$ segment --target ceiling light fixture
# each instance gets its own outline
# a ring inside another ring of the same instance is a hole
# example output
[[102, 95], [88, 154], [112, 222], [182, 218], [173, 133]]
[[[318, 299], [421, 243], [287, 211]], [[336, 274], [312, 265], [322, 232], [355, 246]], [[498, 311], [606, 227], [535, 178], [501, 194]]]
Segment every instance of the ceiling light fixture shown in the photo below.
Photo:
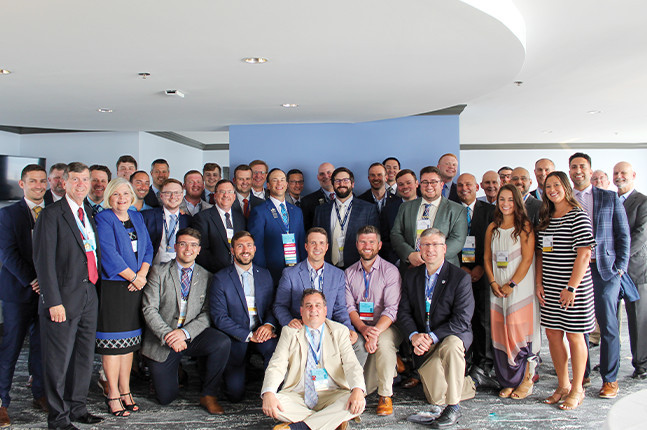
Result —
[[142, 73], [138, 73], [138, 76], [145, 80], [146, 78], [150, 76], [150, 73], [146, 72], [140, 72]]
[[113, 111], [112, 109], [106, 108], [101, 108], [97, 109], [98, 112], [103, 113], [112, 113]]
[[287, 108], [294, 108], [298, 107], [298, 104], [290, 103], [285, 103], [281, 105], [282, 107]]
[[242, 61], [249, 64], [260, 64], [268, 62], [268, 59], [263, 57], [245, 57], [247, 58], [243, 58]]
[[523, 81], [514, 81], [514, 84], [517, 86], [521, 86], [523, 83]]
[[591, 110], [586, 113], [591, 114], [593, 115], [596, 114], [599, 114], [603, 111], [599, 110]]
[[6, 69], [0, 69], [0, 74], [5, 75], [7, 75], [11, 73], [12, 72]]
[[171, 90], [166, 90], [165, 93], [166, 95], [171, 96], [177, 96], [183, 98], [185, 97], [185, 95], [182, 91], [175, 89]]

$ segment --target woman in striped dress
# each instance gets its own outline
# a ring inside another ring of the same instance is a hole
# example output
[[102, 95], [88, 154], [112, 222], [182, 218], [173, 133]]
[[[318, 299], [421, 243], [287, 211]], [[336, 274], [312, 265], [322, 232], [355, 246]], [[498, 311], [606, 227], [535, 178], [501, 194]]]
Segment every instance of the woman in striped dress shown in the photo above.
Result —
[[[567, 176], [564, 172], [555, 171], [546, 176], [537, 242], [537, 270], [536, 291], [541, 307], [541, 324], [545, 327], [552, 359], [558, 378], [558, 386], [553, 395], [545, 399], [545, 403], [554, 404], [563, 401], [560, 409], [574, 409], [580, 405], [584, 398], [582, 383], [587, 357], [587, 348], [583, 335], [594, 330], [593, 285], [589, 265], [592, 248], [595, 244], [590, 220], [575, 198]], [[568, 355], [564, 341], [565, 334], [570, 350], [572, 370], [572, 382], [569, 382]]]

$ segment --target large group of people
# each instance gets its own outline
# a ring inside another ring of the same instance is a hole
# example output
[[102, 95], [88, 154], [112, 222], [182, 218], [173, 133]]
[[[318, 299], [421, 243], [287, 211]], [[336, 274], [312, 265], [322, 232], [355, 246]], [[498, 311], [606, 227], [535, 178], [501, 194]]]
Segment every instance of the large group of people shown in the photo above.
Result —
[[85, 407], [96, 353], [102, 357], [99, 379], [108, 412], [120, 419], [142, 411], [129, 387], [133, 367], [147, 368], [157, 401], [166, 406], [179, 396], [183, 356], [196, 357], [202, 383], [199, 403], [209, 414], [224, 414], [218, 396], [237, 403], [249, 396], [246, 375], [252, 353], [260, 355], [265, 373], [261, 391], [263, 413], [279, 421], [277, 429], [343, 429], [365, 410], [365, 395], [378, 392], [377, 416], [393, 414], [393, 383], [400, 373], [405, 388], [421, 384], [431, 410], [408, 418], [440, 429], [454, 425], [461, 416], [460, 402], [474, 397], [479, 386], [497, 383], [499, 397], [521, 400], [531, 395], [539, 375], [541, 331], [544, 327], [558, 383], [545, 402], [570, 411], [582, 403], [590, 378], [589, 346], [600, 345], [601, 399], [619, 395], [619, 301], [625, 299], [635, 379], [647, 379], [647, 299], [639, 299], [647, 290], [647, 197], [634, 189], [635, 173], [629, 162], [616, 163], [612, 178], [618, 193], [604, 189], [610, 184], [605, 172], [593, 172], [590, 156], [577, 152], [569, 158], [569, 172], [556, 171], [552, 161], [544, 158], [534, 164], [536, 187], [527, 168], [506, 166], [485, 172], [480, 183], [485, 195], [478, 198], [479, 182], [470, 172], [458, 175], [458, 157], [449, 153], [417, 174], [392, 157], [368, 166], [369, 190], [356, 196], [354, 171], [323, 162], [316, 173], [320, 188], [303, 197], [305, 177], [299, 169], [271, 168], [262, 159], [234, 167], [231, 180], [221, 178], [221, 166], [212, 162], [175, 180], [166, 159], [153, 160], [150, 171], [138, 170], [137, 160], [127, 154], [117, 159], [115, 179], [107, 166], [78, 163], [25, 166], [19, 182], [25, 198], [0, 210], [0, 296], [5, 328], [0, 344], [0, 427], [9, 426], [10, 388], [24, 338], [29, 335], [29, 373], [34, 407], [48, 412], [48, 428], [75, 429], [74, 423], [96, 424], [103, 420]]

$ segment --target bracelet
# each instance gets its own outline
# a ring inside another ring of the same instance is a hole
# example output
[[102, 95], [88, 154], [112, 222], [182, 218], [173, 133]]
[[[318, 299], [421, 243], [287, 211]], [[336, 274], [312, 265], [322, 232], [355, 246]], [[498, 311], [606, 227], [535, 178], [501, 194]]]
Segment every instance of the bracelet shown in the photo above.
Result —
[[490, 286], [495, 283], [497, 282], [493, 280], [493, 282], [492, 280], [489, 284]]
[[569, 285], [569, 286], [566, 287], [567, 291], [572, 292], [570, 293], [575, 293], [576, 289], [576, 288], [573, 287]]
[[135, 277], [129, 282], [133, 283], [135, 282], [138, 276], [137, 277], [137, 273], [136, 272]]

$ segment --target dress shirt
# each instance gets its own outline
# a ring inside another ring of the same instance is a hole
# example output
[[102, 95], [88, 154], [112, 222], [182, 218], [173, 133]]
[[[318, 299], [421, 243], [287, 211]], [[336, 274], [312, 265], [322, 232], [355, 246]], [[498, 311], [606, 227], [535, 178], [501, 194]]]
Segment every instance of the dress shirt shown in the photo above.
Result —
[[229, 242], [231, 242], [231, 238], [233, 237], [234, 231], [233, 229], [227, 229], [226, 224], [226, 218], [225, 214], [228, 213], [229, 215], [230, 221], [233, 227], [233, 216], [231, 208], [226, 212], [222, 209], [216, 204], [215, 206], [217, 209], [221, 219], [224, 228], [225, 228], [227, 236]]
[[[105, 209], [102, 205], [103, 201], [98, 203], [96, 203], [91, 199], [88, 196], [87, 201], [89, 205], [93, 210], [93, 214], [96, 210], [97, 213]], [[96, 209], [94, 208], [98, 207], [101, 209]]]
[[[234, 263], [235, 268], [240, 280], [241, 285], [244, 291], [243, 273], [245, 272], [249, 273], [248, 280], [249, 292], [244, 292], [245, 297], [255, 297], [254, 279], [253, 272], [253, 265], [246, 271], [241, 268], [237, 263]], [[257, 328], [259, 323], [258, 311], [256, 316], [250, 316], [250, 325], [251, 329], [249, 334], [246, 340], [247, 343], [253, 334], [253, 330]], [[254, 306], [256, 306], [255, 299], [254, 300]]]
[[619, 196], [620, 202], [624, 204], [625, 200], [631, 195], [634, 190], [633, 187], [632, 189], [624, 194], [620, 195]]
[[[314, 288], [320, 291], [323, 291], [323, 282], [320, 281], [323, 276], [324, 269], [325, 263], [319, 270], [315, 270], [307, 259], [307, 263], [308, 271], [310, 276], [311, 282], [310, 288]], [[314, 285], [312, 285], [313, 273], [314, 272], [315, 273], [314, 280]]]
[[37, 204], [33, 202], [25, 197], [24, 198], [24, 199], [29, 208], [31, 213], [32, 219], [35, 223], [36, 219], [34, 209], [37, 205], [38, 206], [42, 209], [41, 210], [45, 208], [44, 200], [39, 204]]
[[250, 202], [251, 196], [253, 194], [249, 193], [246, 197], [236, 191], [236, 197], [238, 200], [240, 204], [241, 208], [241, 210], [244, 210], [244, 204], [243, 200], [246, 199], [247, 199], [249, 205], [250, 214], [251, 212], [251, 200]]
[[[162, 235], [159, 248], [154, 260], [153, 259], [153, 264], [159, 264], [168, 262], [176, 257], [176, 251], [167, 252], [167, 245], [168, 241], [166, 235], [166, 229], [170, 228], [170, 220], [171, 212], [165, 207], [163, 208], [164, 220], [163, 224], [166, 224], [166, 227], [162, 226]], [[175, 229], [171, 234], [176, 234], [179, 229], [179, 223], [180, 211], [178, 210], [172, 215], [176, 215], [178, 218]]]
[[52, 191], [53, 202], [57, 202], [59, 200], [63, 198], [63, 196], [59, 196], [55, 193]]
[[325, 201], [328, 202], [332, 201], [333, 199], [330, 198], [331, 193], [334, 194], [334, 191], [328, 191], [322, 188], [320, 188], [321, 192], [323, 193], [325, 197]]
[[[182, 269], [191, 269], [191, 275], [190, 284], [191, 284], [194, 271], [195, 267], [195, 262], [190, 267], [186, 268], [182, 266], [176, 262], [178, 273], [178, 277], [181, 283], [182, 275]], [[182, 298], [180, 300], [180, 316], [184, 315], [186, 317], [187, 306], [189, 301]], [[185, 328], [180, 328], [185, 334], [187, 340], [191, 339], [189, 332]], [[187, 322], [185, 319], [184, 323], [186, 324]], [[190, 289], [189, 292], [190, 295]]]
[[[274, 205], [278, 213], [279, 217], [281, 217], [281, 221], [282, 219], [282, 213], [280, 205], [283, 204], [285, 207], [286, 214], [287, 212], [287, 203], [284, 198], [283, 202], [279, 200], [274, 197], [270, 196], [269, 199]], [[289, 223], [289, 213], [288, 215], [288, 225]]]
[[[426, 269], [425, 274], [425, 280], [431, 283], [434, 287], [434, 292], [435, 290], [436, 284], [438, 276], [445, 262], [444, 259], [438, 268], [434, 273], [430, 275]], [[438, 343], [438, 338], [432, 331], [428, 333], [435, 345]], [[409, 341], [414, 335], [420, 333], [416, 331], [411, 333], [409, 337]], [[426, 290], [426, 284], [421, 287]], [[433, 303], [433, 291], [432, 293], [432, 305]], [[425, 320], [427, 317], [425, 315]]]
[[[97, 239], [93, 229], [91, 223], [90, 219], [84, 209], [83, 205], [80, 206], [70, 198], [66, 194], [65, 197], [67, 201], [71, 208], [73, 214], [76, 220], [80, 223], [78, 212], [79, 208], [83, 209], [84, 217], [84, 223], [80, 224], [85, 225], [85, 232], [89, 240], [94, 244], [94, 248], [97, 249]], [[93, 250], [93, 254], [95, 259], [95, 263], [98, 268], [97, 252]], [[81, 232], [78, 233], [81, 234]]]
[[345, 271], [346, 283], [346, 296], [347, 308], [349, 313], [353, 311], [358, 312], [359, 302], [365, 301], [374, 303], [374, 317], [373, 321], [363, 321], [368, 325], [375, 325], [379, 320], [381, 316], [386, 316], [394, 323], [397, 318], [397, 313], [401, 295], [401, 279], [398, 268], [392, 264], [377, 256], [369, 272], [369, 287], [368, 298], [364, 298], [365, 287], [364, 276], [364, 272], [361, 260], [353, 264]]
[[265, 189], [261, 189], [261, 191], [257, 191], [252, 188], [251, 191], [252, 194], [257, 197], [264, 200], [266, 199]]
[[476, 199], [478, 200], [489, 204], [496, 205], [496, 198], [493, 202], [489, 202], [489, 199], [488, 201], [487, 196], [481, 196]]
[[429, 211], [428, 217], [430, 222], [430, 227], [433, 227], [434, 222], [435, 218], [441, 199], [442, 198], [438, 198], [431, 202], [428, 201], [424, 198], [423, 198], [417, 214], [417, 220], [421, 220], [424, 210], [426, 204], [431, 204]]
[[538, 187], [536, 190], [538, 200], [542, 200], [543, 191], [542, 189]]
[[186, 205], [186, 207], [191, 216], [194, 216], [202, 210], [202, 200], [198, 200], [200, 201], [195, 205], [194, 205], [185, 198], [184, 197], [184, 201]]
[[144, 201], [141, 209], [137, 209], [135, 205], [131, 205], [129, 209], [130, 210], [138, 211], [140, 212], [146, 210], [152, 209], [152, 207], [147, 204]]
[[387, 200], [388, 194], [388, 193], [385, 189], [385, 193], [382, 199], [378, 200], [371, 190], [371, 195], [374, 201], [377, 205], [378, 212], [381, 212]]
[[[347, 210], [350, 204], [353, 200], [354, 196], [351, 194], [347, 200], [342, 203], [339, 199], [335, 199], [331, 213], [331, 220], [330, 227], [332, 232], [339, 223], [337, 217], [337, 213], [336, 206], [339, 210], [339, 215], [343, 222]], [[344, 226], [344, 230], [348, 227], [348, 220]], [[342, 230], [342, 234], [345, 234], [345, 231]]]
[[588, 215], [590, 220], [593, 220], [593, 204], [592, 185], [590, 185], [582, 191], [579, 191], [574, 189], [574, 193], [576, 198], [580, 203], [586, 211]]
[[386, 192], [391, 194], [393, 195], [397, 195], [397, 182], [395, 182], [395, 183], [391, 185], [387, 183], [385, 183]]
[[214, 202], [216, 197], [214, 192], [210, 191], [209, 190], [205, 188], [204, 191], [205, 199], [203, 199], [209, 203], [211, 203], [210, 201], [210, 197], [213, 193], [214, 195]]
[[332, 257], [332, 262], [339, 267], [344, 267], [343, 252], [339, 252], [339, 247], [338, 238], [343, 237], [345, 242], [346, 231], [350, 220], [351, 213], [349, 214], [343, 229], [342, 229], [337, 216], [339, 210], [339, 218], [343, 221], [346, 217], [350, 205], [353, 200], [353, 195], [351, 194], [349, 198], [343, 203], [337, 198], [333, 203], [333, 207], [331, 211], [331, 219], [330, 226], [331, 232], [330, 245], [333, 247], [331, 251]]
[[471, 220], [472, 222], [474, 215], [475, 201], [468, 205], [462, 202], [461, 203], [463, 207], [469, 208], [469, 211], [465, 210], [470, 214], [469, 220], [468, 227], [468, 235], [471, 235]]

